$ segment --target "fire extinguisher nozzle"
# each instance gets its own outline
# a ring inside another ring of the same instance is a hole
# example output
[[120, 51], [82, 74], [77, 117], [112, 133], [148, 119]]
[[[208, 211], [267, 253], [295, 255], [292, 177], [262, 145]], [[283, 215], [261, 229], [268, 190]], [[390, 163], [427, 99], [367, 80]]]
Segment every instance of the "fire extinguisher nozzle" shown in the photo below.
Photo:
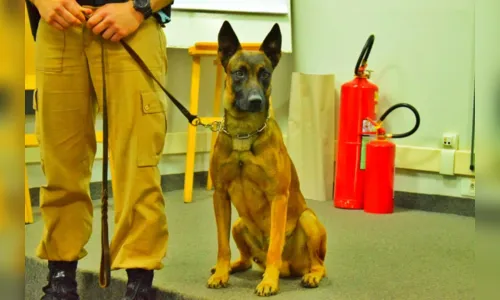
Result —
[[396, 109], [399, 108], [404, 107], [410, 109], [413, 113], [415, 117], [415, 124], [413, 128], [409, 131], [405, 133], [397, 134], [392, 134], [392, 138], [402, 138], [410, 136], [415, 133], [418, 129], [420, 125], [420, 116], [417, 109], [413, 106], [409, 104], [405, 103], [399, 103], [392, 106], [384, 112], [380, 118], [380, 122], [383, 122], [388, 115]]
[[366, 65], [373, 46], [375, 37], [372, 33], [367, 40], [358, 58], [354, 71], [354, 75], [356, 76], [360, 76], [364, 75], [359, 73], [363, 73], [364, 73], [364, 69], [363, 72], [360, 71], [360, 67], [362, 67]]

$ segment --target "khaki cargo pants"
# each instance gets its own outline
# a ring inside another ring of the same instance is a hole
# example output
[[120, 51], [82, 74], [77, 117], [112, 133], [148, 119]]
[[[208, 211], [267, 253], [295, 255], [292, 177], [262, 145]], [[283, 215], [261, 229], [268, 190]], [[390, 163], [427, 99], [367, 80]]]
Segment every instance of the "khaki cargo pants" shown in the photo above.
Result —
[[[97, 109], [102, 107], [101, 39], [84, 26], [60, 32], [41, 20], [38, 31], [35, 49], [37, 82], [35, 94], [36, 132], [40, 143], [41, 163], [47, 182], [40, 190], [40, 205], [44, 223], [43, 237], [37, 249], [37, 256], [42, 259], [60, 261], [72, 261], [82, 259], [87, 253], [84, 248], [92, 233], [93, 208], [89, 191], [92, 167], [96, 151], [96, 143], [94, 126]], [[164, 199], [161, 188], [158, 164], [163, 150], [167, 128], [166, 119], [166, 97], [156, 83], [148, 77], [120, 44], [105, 41], [105, 63], [108, 107], [110, 166], [112, 181], [114, 208], [114, 229], [111, 245], [112, 269], [140, 268], [152, 270], [163, 268], [162, 261], [166, 253], [168, 233]], [[145, 62], [158, 79], [165, 85], [167, 68], [166, 39], [161, 26], [152, 18], [145, 21], [134, 34], [125, 39]], [[95, 228], [94, 234], [100, 235], [100, 228]]]

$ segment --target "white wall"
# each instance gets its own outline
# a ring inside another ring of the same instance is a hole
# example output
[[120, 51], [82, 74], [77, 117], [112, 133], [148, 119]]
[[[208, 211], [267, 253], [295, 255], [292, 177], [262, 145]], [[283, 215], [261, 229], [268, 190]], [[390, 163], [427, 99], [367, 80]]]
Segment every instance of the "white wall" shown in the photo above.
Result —
[[[294, 65], [294, 70], [312, 74], [334, 73], [338, 90], [343, 83], [352, 79], [354, 66], [367, 37], [375, 33], [375, 41], [367, 67], [373, 70], [372, 79], [380, 88], [379, 115], [391, 105], [402, 102], [410, 103], [418, 109], [421, 116], [421, 126], [417, 133], [410, 137], [393, 141], [398, 145], [439, 148], [442, 132], [455, 132], [459, 134], [459, 149], [469, 150], [471, 144], [474, 42], [474, 0], [439, 0], [404, 1], [396, 0], [372, 1], [368, 0], [350, 1], [332, 0], [328, 1], [310, 0], [306, 1], [292, 0]], [[396, 180], [396, 189], [404, 191], [455, 196], [461, 196], [461, 180], [454, 177], [444, 177], [438, 174], [420, 173], [398, 170]], [[412, 114], [398, 109], [384, 123], [389, 132], [402, 132], [410, 129], [413, 123]]]
[[[360, 0], [355, 2], [338, 0], [324, 1], [313, 0], [305, 1], [293, 1], [295, 37], [305, 37], [294, 42], [294, 61], [296, 70], [308, 73], [327, 73], [332, 72], [336, 74], [338, 87], [344, 82], [352, 79], [353, 70], [358, 56], [369, 34], [375, 34], [375, 43], [368, 63], [369, 69], [373, 69], [372, 79], [380, 88], [380, 108], [381, 112], [391, 105], [400, 102], [407, 102], [417, 107], [421, 115], [422, 123], [418, 132], [409, 138], [397, 140], [398, 144], [438, 147], [442, 131], [454, 131], [460, 135], [460, 149], [469, 149], [471, 136], [472, 82], [474, 70], [474, 0], [424, 0], [416, 2], [393, 0], [376, 1]], [[407, 114], [397, 111], [386, 120], [391, 131], [404, 131], [411, 126], [412, 119], [406, 120]]]

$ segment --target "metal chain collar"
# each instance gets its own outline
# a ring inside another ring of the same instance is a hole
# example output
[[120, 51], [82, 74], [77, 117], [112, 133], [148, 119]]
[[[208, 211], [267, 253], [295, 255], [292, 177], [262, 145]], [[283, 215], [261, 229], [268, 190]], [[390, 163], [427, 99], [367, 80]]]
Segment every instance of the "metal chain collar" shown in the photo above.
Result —
[[250, 133], [237, 134], [233, 135], [227, 131], [226, 127], [225, 126], [224, 127], [225, 123], [224, 117], [221, 121], [215, 121], [211, 123], [207, 123], [207, 124], [201, 122], [200, 118], [195, 119], [192, 124], [195, 126], [201, 126], [210, 130], [213, 132], [222, 132], [233, 138], [239, 139], [241, 140], [248, 139], [262, 132], [267, 126], [267, 122], [269, 119], [269, 114], [264, 123], [259, 129]]

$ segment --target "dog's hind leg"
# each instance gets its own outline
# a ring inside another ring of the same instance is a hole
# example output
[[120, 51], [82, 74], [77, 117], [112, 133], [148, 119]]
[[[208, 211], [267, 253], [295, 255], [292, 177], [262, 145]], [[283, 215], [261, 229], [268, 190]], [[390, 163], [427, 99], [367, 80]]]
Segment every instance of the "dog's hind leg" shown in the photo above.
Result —
[[[265, 259], [265, 252], [259, 249], [254, 237], [251, 236], [248, 229], [240, 218], [238, 218], [232, 227], [232, 235], [240, 253], [240, 258], [232, 262], [230, 268], [230, 273], [244, 272], [252, 267], [252, 260], [255, 259], [260, 260]], [[212, 274], [216, 268], [212, 268]]]
[[310, 262], [310, 267], [309, 272], [303, 275], [301, 283], [304, 287], [313, 288], [317, 287], [324, 276], [326, 276], [326, 270], [324, 266], [324, 262], [326, 254], [326, 231], [323, 225], [319, 221], [316, 216], [311, 210], [308, 209], [303, 212], [299, 220], [299, 225], [306, 235], [307, 237], [307, 246]]
[[252, 267], [252, 252], [254, 252], [250, 243], [248, 243], [250, 238], [248, 236], [249, 232], [240, 217], [234, 224], [232, 228], [232, 234], [240, 253], [240, 257], [238, 260], [231, 262], [231, 273], [242, 272], [247, 270]]

